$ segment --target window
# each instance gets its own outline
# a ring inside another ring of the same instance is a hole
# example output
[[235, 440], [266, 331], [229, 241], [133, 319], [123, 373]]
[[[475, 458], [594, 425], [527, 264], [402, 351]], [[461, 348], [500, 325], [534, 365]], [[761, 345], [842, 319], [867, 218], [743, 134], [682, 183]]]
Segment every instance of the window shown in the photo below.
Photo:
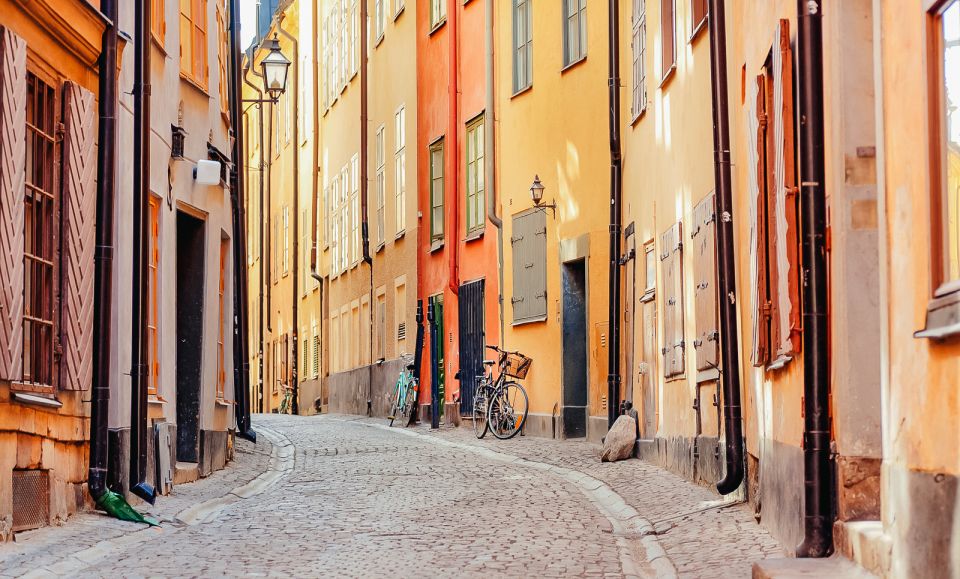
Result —
[[340, 250], [339, 231], [339, 177], [335, 175], [331, 186], [330, 205], [330, 209], [328, 217], [331, 231], [330, 239], [331, 255], [331, 272], [334, 276], [338, 273], [339, 265], [339, 254]]
[[290, 237], [289, 218], [289, 206], [284, 206], [282, 210], [282, 232], [283, 238], [282, 242], [283, 252], [283, 276], [289, 275], [290, 260], [289, 241]]
[[483, 230], [485, 217], [484, 156], [484, 124], [482, 116], [466, 126], [466, 153], [467, 157], [466, 188], [466, 208], [467, 230], [468, 235]]
[[292, 135], [292, 119], [293, 109], [291, 93], [290, 91], [286, 91], [283, 96], [284, 120], [284, 143], [289, 145]]
[[226, 369], [224, 346], [225, 327], [229, 317], [225, 315], [225, 288], [229, 250], [229, 239], [221, 239], [220, 250], [218, 302], [218, 330], [217, 353], [217, 368], [216, 399], [221, 400], [225, 399]]
[[359, 191], [360, 184], [359, 167], [359, 155], [354, 155], [350, 162], [351, 182], [352, 186], [350, 202], [351, 234], [351, 242], [350, 240], [351, 253], [350, 261], [352, 265], [356, 265], [359, 261], [360, 257], [361, 235], [359, 221], [360, 223], [360, 214]]
[[148, 202], [149, 220], [148, 277], [147, 332], [147, 360], [148, 376], [147, 380], [148, 396], [159, 396], [159, 371], [158, 324], [159, 316], [158, 307], [160, 247], [159, 243], [160, 223], [160, 198], [155, 196], [151, 195]]
[[661, 0], [661, 80], [665, 80], [673, 71], [676, 65], [676, 48], [675, 31], [676, 27], [675, 16], [675, 0]]
[[53, 86], [33, 73], [27, 72], [25, 180], [24, 195], [24, 262], [23, 351], [22, 379], [24, 383], [43, 389], [55, 388], [55, 337], [58, 330], [56, 320], [56, 293], [58, 265], [55, 231], [59, 229], [59, 208], [60, 200], [56, 173], [58, 150], [56, 133], [59, 122], [57, 93]]
[[350, 173], [348, 164], [341, 169], [340, 186], [340, 228], [341, 236], [340, 243], [341, 245], [339, 271], [347, 271], [350, 262], [351, 242], [350, 216], [352, 204], [350, 202], [351, 191], [350, 184]]
[[697, 35], [700, 30], [704, 29], [707, 21], [708, 11], [708, 0], [690, 0], [691, 4], [691, 38]]
[[437, 244], [442, 243], [444, 232], [444, 184], [443, 180], [444, 174], [444, 142], [442, 138], [429, 147], [430, 157], [430, 199], [431, 215], [430, 222], [431, 242]]
[[405, 7], [405, 0], [393, 0], [394, 6], [394, 18], [398, 17]]
[[546, 321], [547, 312], [546, 265], [546, 214], [544, 210], [532, 209], [513, 216], [511, 242], [513, 259], [513, 296], [511, 300], [513, 311], [513, 324], [517, 325], [530, 322]]
[[718, 347], [719, 342], [716, 244], [715, 195], [709, 194], [694, 208], [692, 228], [690, 236], [693, 253], [693, 268], [694, 282], [696, 338], [694, 342], [698, 371], [714, 370], [719, 366]]
[[395, 180], [396, 212], [396, 230], [398, 238], [405, 231], [406, 225], [406, 193], [405, 146], [405, 110], [403, 106], [395, 113], [396, 146], [394, 170]]
[[632, 35], [632, 55], [633, 59], [632, 78], [632, 103], [631, 110], [634, 118], [638, 117], [647, 109], [646, 60], [646, 16], [645, 9], [647, 0], [633, 0]]
[[275, 216], [273, 218], [273, 247], [271, 268], [273, 281], [277, 284], [279, 277], [279, 250], [280, 232], [279, 228], [280, 224], [280, 220]]
[[385, 3], [390, 1], [388, 0], [375, 0], [374, 17], [374, 24], [375, 22], [374, 32], [375, 42], [379, 43], [384, 34], [386, 21], [386, 8]]
[[228, 59], [230, 47], [225, 7], [224, 0], [217, 0], [216, 13], [218, 40], [218, 79], [220, 107], [226, 121], [229, 117], [229, 69]]
[[747, 116], [756, 138], [749, 139], [749, 177], [751, 231], [750, 268], [753, 285], [751, 289], [754, 310], [752, 358], [754, 365], [775, 369], [783, 367], [800, 347], [801, 313], [800, 309], [797, 204], [797, 189], [795, 163], [792, 54], [790, 46], [789, 21], [780, 20], [775, 43], [766, 62], [751, 89], [752, 98], [748, 104], [755, 111]]
[[563, 32], [563, 63], [565, 67], [577, 62], [586, 57], [587, 45], [586, 10], [586, 0], [563, 0], [564, 27]]
[[514, 51], [513, 58], [513, 92], [518, 93], [532, 85], [532, 17], [531, 0], [513, 0], [513, 47]]
[[151, 36], [162, 48], [165, 47], [165, 38], [166, 34], [165, 21], [165, 0], [151, 0]]
[[316, 321], [313, 324], [313, 337], [312, 360], [312, 374], [315, 379], [319, 377], [320, 361], [320, 337], [318, 327]]
[[376, 344], [376, 351], [375, 355], [377, 360], [386, 359], [386, 308], [385, 293], [383, 289], [379, 289], [376, 299], [376, 308], [375, 312], [376, 318], [377, 337]]
[[206, 0], [180, 0], [180, 64], [181, 76], [185, 77], [205, 90], [207, 86], [208, 71], [207, 56], [207, 25]]
[[446, 18], [446, 0], [430, 0], [430, 22], [431, 30], [435, 29], [445, 22]]
[[660, 257], [663, 279], [664, 345], [662, 352], [664, 359], [664, 375], [667, 379], [683, 375], [685, 360], [684, 323], [683, 259], [682, 227], [679, 221], [661, 235], [661, 252]]
[[385, 164], [385, 130], [383, 124], [377, 129], [376, 138], [376, 192], [377, 214], [377, 242], [379, 248], [385, 243], [385, 205], [386, 187]]
[[935, 149], [931, 151], [933, 160], [932, 180], [934, 219], [933, 227], [934, 271], [935, 296], [940, 297], [960, 290], [960, 0], [950, 0], [938, 4], [932, 13], [932, 29], [934, 53], [930, 58], [932, 74], [931, 99], [933, 103], [931, 129]]
[[645, 246], [644, 251], [644, 257], [645, 261], [644, 266], [644, 291], [642, 299], [644, 301], [651, 299], [655, 296], [656, 288], [656, 254], [653, 241], [649, 241]]

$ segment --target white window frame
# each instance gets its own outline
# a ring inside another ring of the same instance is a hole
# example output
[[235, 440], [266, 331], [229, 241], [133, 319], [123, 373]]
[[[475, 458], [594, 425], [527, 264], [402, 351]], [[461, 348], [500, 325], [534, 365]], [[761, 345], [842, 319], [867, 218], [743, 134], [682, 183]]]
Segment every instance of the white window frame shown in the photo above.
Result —
[[563, 26], [563, 65], [565, 69], [587, 58], [586, 0], [562, 0]]
[[386, 187], [385, 164], [385, 127], [382, 123], [378, 128], [376, 134], [375, 156], [376, 160], [376, 185], [377, 229], [377, 238], [378, 249], [384, 245], [385, 241], [385, 209]]
[[403, 236], [406, 229], [407, 213], [406, 192], [406, 160], [405, 151], [406, 133], [405, 108], [402, 104], [395, 113], [395, 141], [396, 145], [394, 163], [396, 221], [396, 238]]
[[531, 87], [533, 83], [532, 76], [532, 13], [531, 0], [513, 0], [513, 6], [513, 93], [517, 94]]

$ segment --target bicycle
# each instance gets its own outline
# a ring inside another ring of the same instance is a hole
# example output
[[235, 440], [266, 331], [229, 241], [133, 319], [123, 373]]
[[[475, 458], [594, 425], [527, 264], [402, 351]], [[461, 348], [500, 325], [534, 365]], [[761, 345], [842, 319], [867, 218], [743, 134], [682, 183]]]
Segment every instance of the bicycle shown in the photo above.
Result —
[[403, 359], [408, 362], [405, 367], [400, 373], [395, 387], [394, 400], [390, 413], [388, 417], [390, 426], [392, 426], [398, 414], [409, 421], [415, 408], [418, 392], [418, 379], [412, 374], [415, 367], [412, 359], [408, 358]]
[[[505, 440], [513, 437], [522, 430], [527, 417], [529, 401], [526, 391], [517, 381], [507, 381], [507, 377], [524, 379], [533, 360], [519, 352], [503, 350], [494, 345], [486, 345], [487, 349], [497, 352], [499, 356], [499, 361], [487, 360], [483, 362], [487, 369], [484, 375], [478, 377], [478, 383], [474, 398], [473, 417], [475, 434], [478, 438], [483, 438], [488, 430], [498, 439]], [[494, 381], [492, 367], [498, 365], [499, 374]]]
[[293, 389], [283, 384], [284, 391], [282, 400], [278, 410], [278, 414], [290, 414], [292, 409]]

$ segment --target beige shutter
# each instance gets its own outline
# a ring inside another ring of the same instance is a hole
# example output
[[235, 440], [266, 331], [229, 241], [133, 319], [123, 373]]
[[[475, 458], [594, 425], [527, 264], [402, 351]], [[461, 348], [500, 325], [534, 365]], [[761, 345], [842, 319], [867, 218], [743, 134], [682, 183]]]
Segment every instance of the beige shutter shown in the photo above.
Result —
[[682, 269], [682, 236], [681, 223], [677, 222], [661, 236], [661, 264], [663, 273], [664, 341], [664, 374], [667, 379], [684, 373], [684, 323]]
[[799, 258], [797, 212], [797, 189], [795, 163], [793, 71], [790, 41], [789, 21], [785, 19], [780, 22], [772, 52], [773, 108], [775, 151], [774, 174], [775, 201], [777, 289], [776, 293], [779, 318], [776, 325], [778, 332], [773, 337], [777, 356], [789, 356], [800, 350], [801, 311], [799, 301]]
[[93, 334], [95, 221], [96, 217], [96, 110], [94, 94], [72, 82], [66, 82], [63, 87], [64, 101], [64, 130], [62, 178], [62, 272], [62, 328], [63, 350], [60, 387], [66, 390], [86, 390], [92, 382], [93, 370]]
[[18, 380], [22, 378], [23, 317], [24, 247], [24, 207], [26, 111], [26, 44], [24, 40], [5, 27], [0, 27], [0, 281], [0, 380]]
[[719, 332], [718, 332], [716, 256], [715, 196], [712, 192], [694, 208], [691, 238], [693, 245], [694, 272], [695, 278], [695, 310], [696, 340], [694, 344], [697, 352], [697, 370], [707, 370], [719, 367], [718, 354]]

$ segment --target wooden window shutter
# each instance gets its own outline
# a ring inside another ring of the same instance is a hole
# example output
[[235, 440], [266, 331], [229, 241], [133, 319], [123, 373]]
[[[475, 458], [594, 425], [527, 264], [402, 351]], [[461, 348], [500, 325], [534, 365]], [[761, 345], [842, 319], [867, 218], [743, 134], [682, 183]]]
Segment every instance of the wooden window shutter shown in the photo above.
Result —
[[61, 313], [63, 350], [60, 385], [63, 390], [86, 390], [93, 381], [94, 258], [96, 205], [96, 108], [94, 94], [72, 82], [66, 82], [63, 87], [64, 103], [64, 133], [62, 178], [62, 272], [62, 309]]
[[0, 281], [0, 343], [0, 380], [20, 380], [22, 376], [23, 327], [22, 322], [24, 303], [23, 293], [24, 273], [24, 212], [23, 193], [25, 184], [26, 132], [26, 41], [5, 27], [0, 27]]
[[693, 249], [695, 284], [696, 339], [694, 346], [697, 352], [697, 370], [708, 370], [719, 366], [718, 353], [719, 333], [718, 328], [717, 295], [715, 195], [711, 193], [695, 207], [693, 214], [693, 228], [691, 234]]
[[794, 105], [792, 51], [790, 45], [789, 20], [783, 19], [780, 23], [772, 53], [774, 144], [773, 182], [775, 190], [775, 210], [776, 280], [777, 312], [779, 317], [774, 324], [777, 332], [772, 335], [778, 356], [788, 356], [800, 350], [801, 313], [799, 290], [799, 263], [796, 166], [794, 131]]
[[747, 115], [748, 153], [748, 182], [750, 237], [750, 264], [752, 323], [752, 341], [751, 360], [754, 366], [765, 366], [769, 359], [769, 311], [767, 290], [766, 201], [765, 128], [766, 120], [764, 102], [766, 92], [764, 77], [760, 75], [751, 90], [750, 109]]
[[681, 223], [677, 222], [661, 236], [661, 257], [663, 281], [664, 333], [664, 374], [666, 378], [682, 375], [684, 371], [684, 324], [682, 266], [682, 232]]

